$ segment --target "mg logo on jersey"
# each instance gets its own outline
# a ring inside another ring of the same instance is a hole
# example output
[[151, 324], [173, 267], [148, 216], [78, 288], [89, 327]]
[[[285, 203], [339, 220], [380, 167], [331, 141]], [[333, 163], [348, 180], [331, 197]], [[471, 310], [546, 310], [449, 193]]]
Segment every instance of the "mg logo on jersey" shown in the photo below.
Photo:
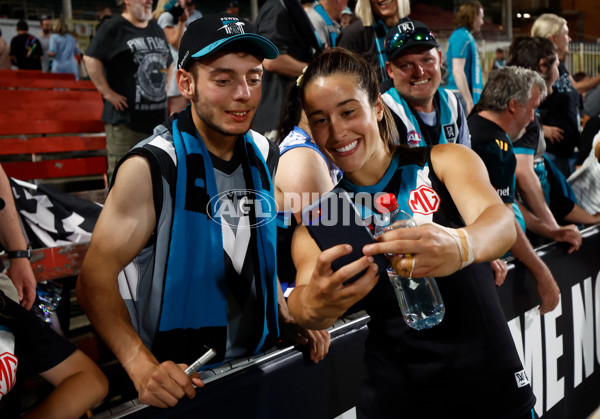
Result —
[[10, 352], [6, 352], [0, 355], [0, 399], [8, 393], [15, 384], [16, 380], [16, 373], [18, 362], [17, 358]]
[[426, 215], [434, 213], [438, 211], [441, 202], [439, 195], [431, 188], [422, 184], [417, 189], [410, 192], [408, 204], [413, 213], [423, 214]]

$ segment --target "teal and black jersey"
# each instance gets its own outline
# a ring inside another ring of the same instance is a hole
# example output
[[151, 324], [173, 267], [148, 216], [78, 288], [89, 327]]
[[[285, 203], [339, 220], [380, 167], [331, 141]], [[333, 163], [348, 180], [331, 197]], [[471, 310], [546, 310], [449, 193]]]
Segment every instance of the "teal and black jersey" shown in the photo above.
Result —
[[[270, 185], [277, 163], [279, 154], [276, 145], [261, 135], [251, 131], [239, 137], [231, 161], [223, 161], [211, 154], [189, 153], [179, 158], [174, 138], [177, 131], [190, 135], [192, 141], [203, 142], [193, 128], [190, 107], [173, 117], [171, 123], [156, 127], [153, 135], [135, 146], [122, 161], [134, 155], [145, 158], [150, 168], [156, 217], [156, 229], [149, 242], [118, 276], [119, 290], [128, 310], [134, 328], [144, 343], [160, 361], [170, 360], [189, 364], [195, 360], [202, 345], [214, 348], [218, 354], [215, 362], [255, 353], [273, 344], [278, 333], [276, 325], [276, 297], [275, 266], [263, 268], [262, 261], [267, 259], [274, 265], [276, 260], [274, 223], [267, 243], [258, 232], [261, 225], [270, 225], [257, 219], [260, 215], [257, 208], [247, 202], [256, 202], [262, 195], [275, 205], [272, 192], [259, 185], [258, 178], [264, 179], [263, 185]], [[176, 223], [183, 220], [182, 215], [202, 216], [203, 224], [185, 222], [178, 229]], [[181, 252], [172, 250], [176, 243], [194, 253], [192, 257], [177, 258]], [[214, 191], [206, 192], [209, 176], [214, 179]], [[189, 169], [183, 178], [178, 170], [185, 163]], [[178, 218], [178, 196], [185, 204]], [[223, 315], [211, 319], [211, 312]], [[238, 213], [235, 208], [249, 208]], [[208, 205], [219, 200], [219, 206]], [[203, 270], [193, 264], [202, 264]]]
[[[523, 367], [517, 353], [497, 295], [490, 263], [472, 264], [449, 276], [436, 278], [446, 307], [445, 316], [441, 324], [430, 329], [420, 331], [409, 328], [403, 320], [393, 288], [387, 276], [380, 277], [376, 286], [364, 299], [366, 309], [371, 318], [366, 346], [365, 363], [368, 372], [357, 409], [359, 417], [380, 418], [395, 417], [398, 412], [407, 418], [472, 417], [477, 411], [484, 412], [480, 416], [508, 419], [518, 417], [534, 407], [535, 399], [529, 383], [518, 378], [524, 376]], [[375, 185], [357, 186], [344, 177], [338, 185], [351, 193], [364, 217], [369, 217], [373, 210], [369, 198], [380, 192], [392, 192], [397, 196], [400, 208], [414, 215], [419, 223], [434, 222], [451, 228], [463, 227], [464, 223], [447, 189], [437, 176], [430, 157], [432, 147], [407, 148], [402, 146], [393, 158], [382, 179]], [[432, 393], [436, 403], [430, 402]]]
[[490, 177], [490, 181], [504, 203], [510, 204], [515, 201], [515, 189], [516, 181], [515, 177], [516, 165], [516, 160], [511, 141], [505, 131], [493, 122], [476, 114], [472, 114], [468, 119], [469, 129], [471, 133], [471, 147], [480, 157], [486, 165]]

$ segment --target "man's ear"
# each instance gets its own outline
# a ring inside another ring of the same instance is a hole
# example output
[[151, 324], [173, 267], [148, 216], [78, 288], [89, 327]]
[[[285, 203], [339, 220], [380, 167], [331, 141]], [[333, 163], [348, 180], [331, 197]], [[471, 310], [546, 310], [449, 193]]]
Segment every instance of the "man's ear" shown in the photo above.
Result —
[[392, 79], [394, 78], [393, 73], [391, 69], [391, 63], [388, 61], [386, 61], [385, 66], [386, 71], [389, 77]]
[[176, 75], [177, 86], [183, 97], [189, 100], [192, 100], [194, 96], [194, 80], [191, 73], [183, 69], [178, 69]]
[[518, 109], [517, 110], [518, 102], [514, 99], [510, 99], [508, 106], [508, 108], [507, 108], [510, 113], [513, 114], [517, 113]]

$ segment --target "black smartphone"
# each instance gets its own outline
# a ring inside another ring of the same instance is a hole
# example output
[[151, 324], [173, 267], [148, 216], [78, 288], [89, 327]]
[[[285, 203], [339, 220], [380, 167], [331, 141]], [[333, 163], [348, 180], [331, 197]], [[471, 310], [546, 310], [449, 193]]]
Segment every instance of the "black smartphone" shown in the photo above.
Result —
[[[325, 250], [340, 244], [351, 244], [352, 252], [337, 259], [332, 262], [332, 267], [334, 271], [364, 256], [361, 248], [376, 241], [346, 191], [339, 189], [335, 189], [323, 195], [319, 200], [305, 206], [301, 213], [302, 222], [321, 250]], [[379, 267], [379, 273], [385, 272], [388, 262], [384, 255], [374, 255], [374, 261]], [[364, 274], [364, 271], [345, 282], [352, 282]]]

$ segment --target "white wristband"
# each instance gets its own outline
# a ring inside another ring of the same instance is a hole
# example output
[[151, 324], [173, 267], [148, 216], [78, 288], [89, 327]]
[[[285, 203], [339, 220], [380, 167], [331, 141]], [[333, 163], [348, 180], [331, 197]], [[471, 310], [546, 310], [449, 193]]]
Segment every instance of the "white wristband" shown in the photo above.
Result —
[[468, 232], [463, 228], [456, 229], [450, 228], [433, 223], [438, 227], [442, 229], [448, 233], [455, 241], [458, 247], [461, 261], [461, 269], [471, 264], [474, 260], [474, 251]]

